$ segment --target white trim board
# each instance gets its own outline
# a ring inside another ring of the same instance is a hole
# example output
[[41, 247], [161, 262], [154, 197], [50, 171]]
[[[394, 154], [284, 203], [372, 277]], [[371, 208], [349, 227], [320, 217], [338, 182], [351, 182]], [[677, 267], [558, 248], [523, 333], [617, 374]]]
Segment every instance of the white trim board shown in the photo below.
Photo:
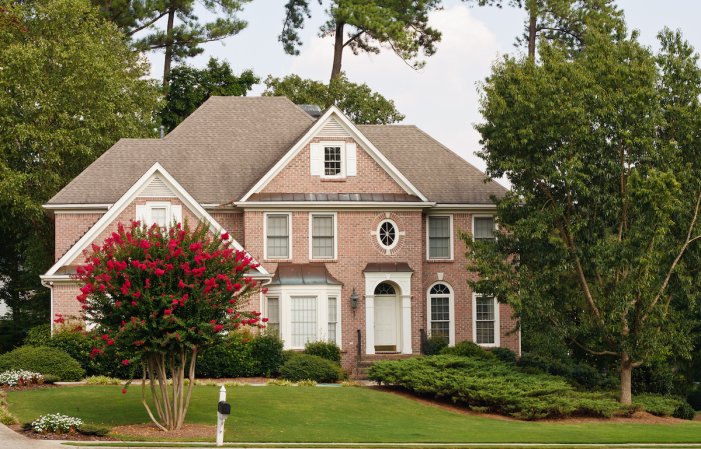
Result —
[[380, 166], [408, 193], [417, 196], [423, 201], [428, 202], [427, 198], [381, 153], [335, 105], [332, 105], [314, 124], [272, 168], [242, 197], [239, 203], [247, 201], [250, 196], [261, 191], [309, 142], [312, 138], [316, 136], [330, 118], [334, 117], [340, 121], [348, 130], [351, 135]]
[[[59, 269], [69, 263], [85, 249], [134, 199], [138, 197], [140, 192], [146, 187], [153, 176], [159, 174], [181, 201], [200, 219], [209, 223], [211, 232], [215, 235], [219, 235], [227, 230], [219, 224], [159, 163], [154, 163], [144, 174], [140, 179], [135, 182], [119, 200], [115, 202], [101, 218], [41, 277], [48, 278], [56, 274]], [[240, 251], [246, 251], [238, 242], [231, 238], [231, 246]], [[257, 270], [262, 276], [270, 274], [260, 265]]]

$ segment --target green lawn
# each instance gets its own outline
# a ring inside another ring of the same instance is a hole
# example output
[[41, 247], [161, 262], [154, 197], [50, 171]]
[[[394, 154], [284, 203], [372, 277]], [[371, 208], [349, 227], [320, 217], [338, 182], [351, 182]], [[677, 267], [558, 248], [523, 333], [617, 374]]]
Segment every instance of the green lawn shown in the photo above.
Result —
[[[233, 412], [226, 424], [226, 440], [245, 442], [405, 442], [487, 443], [491, 442], [576, 443], [701, 443], [701, 422], [687, 422], [669, 425], [602, 423], [573, 424], [509, 421], [465, 415], [429, 406], [390, 393], [364, 388], [283, 387], [249, 387], [229, 387], [228, 396]], [[89, 423], [113, 426], [149, 422], [140, 400], [140, 388], [135, 386], [124, 396], [116, 386], [83, 386], [31, 390], [8, 393], [9, 410], [23, 422], [31, 421], [41, 414], [58, 412], [80, 418]], [[218, 387], [197, 386], [194, 391], [188, 419], [190, 423], [215, 424]]]

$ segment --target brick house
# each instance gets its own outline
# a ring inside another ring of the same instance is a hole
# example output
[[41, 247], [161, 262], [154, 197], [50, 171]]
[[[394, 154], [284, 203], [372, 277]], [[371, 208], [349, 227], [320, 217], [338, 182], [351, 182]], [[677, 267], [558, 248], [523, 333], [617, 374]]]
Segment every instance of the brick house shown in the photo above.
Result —
[[330, 340], [341, 346], [347, 368], [357, 361], [358, 356], [372, 358], [384, 353], [419, 354], [423, 337], [441, 335], [453, 343], [469, 339], [487, 347], [506, 347], [520, 353], [520, 335], [512, 309], [490, 297], [470, 291], [461, 231], [482, 239], [495, 238], [492, 195], [501, 196], [506, 190], [496, 183], [484, 183], [484, 174], [413, 125], [355, 125], [334, 106], [323, 113], [302, 108], [281, 97], [212, 97], [163, 139], [121, 139], [43, 206], [55, 218], [55, 264], [41, 279], [51, 291], [51, 315], [78, 316], [77, 286], [70, 276], [92, 242], [102, 242], [118, 225], [134, 219], [165, 225], [173, 220], [208, 221], [213, 232], [229, 231], [239, 249], [244, 249], [262, 266], [252, 275], [268, 284], [268, 293], [252, 300], [250, 308], [262, 311], [290, 349], [301, 349], [307, 341]]

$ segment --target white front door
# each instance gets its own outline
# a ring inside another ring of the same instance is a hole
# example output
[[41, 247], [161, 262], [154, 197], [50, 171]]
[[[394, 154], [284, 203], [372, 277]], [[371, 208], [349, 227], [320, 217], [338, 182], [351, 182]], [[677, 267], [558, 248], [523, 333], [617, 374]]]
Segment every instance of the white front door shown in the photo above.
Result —
[[398, 303], [396, 295], [375, 295], [374, 300], [374, 344], [376, 352], [389, 351], [398, 351], [399, 334], [398, 317]]

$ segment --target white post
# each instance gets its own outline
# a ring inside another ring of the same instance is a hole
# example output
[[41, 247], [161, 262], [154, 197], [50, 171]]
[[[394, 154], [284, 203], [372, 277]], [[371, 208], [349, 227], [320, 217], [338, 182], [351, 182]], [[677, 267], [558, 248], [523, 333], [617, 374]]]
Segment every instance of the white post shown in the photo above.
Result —
[[[218, 411], [217, 414], [216, 444], [216, 446], [223, 446], [224, 440], [224, 425], [227, 415], [224, 415]], [[226, 392], [226, 387], [222, 386], [219, 392], [219, 402], [226, 402], [227, 393]]]

